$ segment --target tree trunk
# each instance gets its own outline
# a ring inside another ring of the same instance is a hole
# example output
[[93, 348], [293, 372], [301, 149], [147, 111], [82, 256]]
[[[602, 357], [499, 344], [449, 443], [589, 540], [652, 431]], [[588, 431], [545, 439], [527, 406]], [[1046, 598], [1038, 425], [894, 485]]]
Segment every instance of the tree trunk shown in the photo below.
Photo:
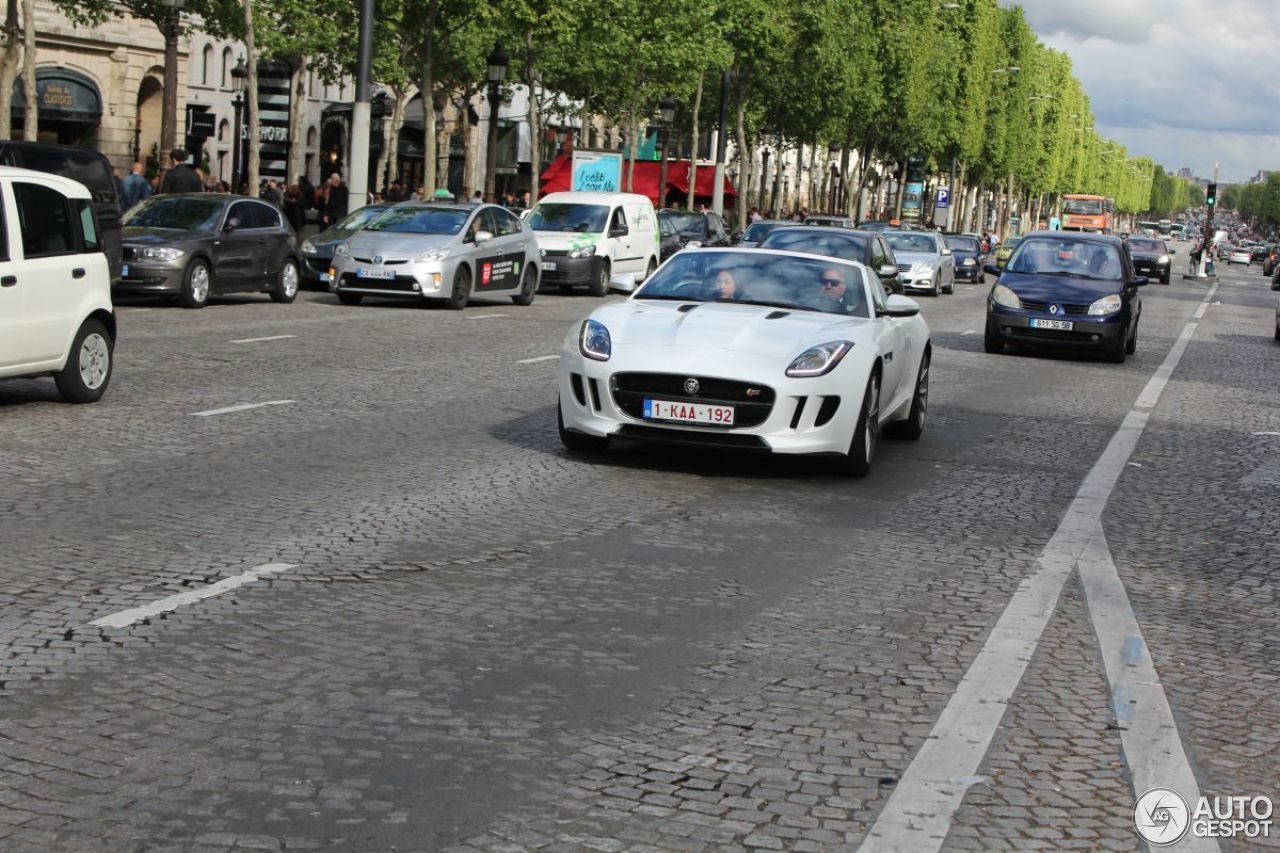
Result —
[[626, 183], [628, 192], [634, 192], [634, 174], [637, 151], [638, 129], [637, 113], [638, 107], [633, 98], [629, 111], [629, 117], [627, 150], [629, 154], [629, 160]]
[[472, 99], [475, 93], [472, 89], [465, 90], [459, 105], [462, 113], [464, 173], [464, 194], [468, 195], [467, 202], [473, 197], [476, 189], [483, 189], [478, 184], [483, 183], [476, 180], [476, 156], [477, 152], [476, 135], [477, 125], [470, 120]]
[[247, 179], [248, 193], [252, 198], [258, 196], [260, 179], [260, 124], [258, 86], [257, 56], [255, 44], [255, 34], [253, 8], [253, 0], [243, 0], [245, 23], [245, 35], [244, 40], [246, 49], [247, 79], [246, 97], [248, 105], [249, 121], [247, 145], [248, 149]]
[[700, 137], [699, 120], [705, 73], [700, 73], [695, 93], [695, 98], [692, 111], [692, 118], [690, 158], [690, 164], [688, 174], [688, 192], [686, 200], [686, 210], [693, 211], [695, 203]]
[[[437, 187], [437, 142], [434, 101], [434, 28], [430, 19], [423, 45], [423, 58], [421, 66], [420, 94], [424, 118], [424, 172], [422, 186], [428, 194]], [[490, 121], [496, 121], [497, 117], [496, 105], [490, 102]]]
[[18, 75], [23, 53], [22, 42], [18, 12], [19, 0], [7, 0], [4, 22], [0, 30], [0, 141], [12, 138], [12, 126], [11, 113], [13, 85]]
[[[450, 120], [448, 116], [449, 98], [446, 94], [443, 98], [441, 113], [442, 121], [436, 129], [437, 153], [436, 161], [437, 165], [437, 188], [448, 188], [449, 180], [449, 167], [451, 156], [451, 141]], [[434, 118], [434, 100], [433, 98], [432, 110]]]
[[22, 76], [26, 107], [24, 117], [24, 140], [35, 141], [38, 135], [38, 102], [35, 73], [36, 53], [36, 42], [34, 0], [23, 0], [23, 37], [24, 47], [22, 59]]
[[377, 165], [376, 174], [383, 177], [386, 187], [399, 178], [398, 147], [398, 136], [403, 125], [407, 91], [409, 87], [402, 89], [391, 87], [393, 98], [392, 114], [389, 122], [383, 122], [383, 147]]
[[306, 105], [306, 82], [308, 66], [306, 56], [301, 56], [296, 60], [294, 78], [294, 96], [291, 100], [291, 106], [289, 128], [290, 152], [287, 167], [286, 185], [295, 186], [303, 169], [304, 157], [303, 123]]
[[749, 207], [751, 173], [753, 158], [748, 156], [748, 152], [745, 127], [745, 110], [741, 96], [739, 91], [736, 107], [736, 138], [738, 166], [738, 215], [740, 227], [745, 228], [747, 224], [746, 218]]
[[531, 29], [526, 35], [526, 49], [525, 82], [528, 92], [529, 116], [531, 139], [530, 164], [530, 205], [535, 204], [540, 196], [541, 159], [543, 135], [540, 95], [537, 84], [537, 76], [534, 62], [535, 50], [535, 41], [534, 34]]
[[899, 170], [896, 174], [897, 179], [896, 192], [896, 197], [893, 205], [894, 213], [893, 218], [900, 221], [902, 216], [903, 203], [905, 191], [905, 185], [908, 172], [908, 168], [906, 162], [902, 162]]

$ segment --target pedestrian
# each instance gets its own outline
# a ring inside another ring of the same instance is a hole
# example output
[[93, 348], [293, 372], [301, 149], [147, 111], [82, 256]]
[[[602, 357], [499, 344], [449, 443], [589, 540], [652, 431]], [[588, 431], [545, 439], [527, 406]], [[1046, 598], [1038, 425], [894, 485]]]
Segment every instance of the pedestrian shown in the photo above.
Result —
[[479, 204], [483, 202], [483, 192], [480, 190], [476, 190], [472, 198], [473, 203]]
[[529, 209], [531, 206], [531, 191], [524, 191], [521, 195], [519, 201], [519, 209]]
[[144, 168], [143, 163], [135, 160], [130, 174], [122, 180], [120, 197], [121, 212], [126, 212], [148, 197], [152, 194], [151, 186], [143, 174]]
[[203, 187], [199, 176], [196, 172], [187, 162], [188, 155], [185, 150], [178, 148], [172, 150], [171, 155], [173, 166], [166, 174], [160, 186], [160, 193], [197, 193], [202, 191]]
[[300, 192], [301, 200], [304, 210], [314, 208], [316, 197], [316, 189], [305, 174], [299, 176], [298, 187]]
[[259, 196], [262, 200], [267, 201], [275, 206], [279, 208], [283, 206], [284, 198], [277, 182], [273, 179], [268, 179], [265, 184], [265, 187], [260, 191]]
[[513, 208], [515, 201], [514, 193], [508, 190], [503, 195], [500, 203], [503, 208]]
[[300, 233], [305, 225], [305, 210], [302, 200], [302, 194], [299, 187], [295, 185], [287, 187], [283, 196], [283, 210], [287, 219], [296, 233]]
[[1191, 275], [1198, 275], [1199, 269], [1203, 255], [1203, 239], [1197, 239], [1190, 252], [1191, 270]]
[[326, 201], [321, 223], [322, 230], [331, 227], [336, 222], [347, 214], [349, 194], [348, 189], [339, 174], [335, 172], [329, 176]]

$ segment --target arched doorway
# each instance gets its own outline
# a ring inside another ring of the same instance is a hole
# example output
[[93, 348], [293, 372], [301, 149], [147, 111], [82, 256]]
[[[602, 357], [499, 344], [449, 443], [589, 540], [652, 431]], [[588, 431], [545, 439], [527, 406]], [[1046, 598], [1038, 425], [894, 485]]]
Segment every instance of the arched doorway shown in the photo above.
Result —
[[134, 159], [143, 161], [148, 174], [154, 174], [159, 170], [160, 162], [159, 144], [161, 135], [163, 104], [163, 85], [160, 78], [151, 72], [142, 79], [138, 92], [134, 146]]
[[322, 181], [326, 180], [331, 173], [338, 172], [345, 178], [345, 161], [346, 129], [344, 124], [339, 121], [328, 121], [323, 126], [321, 137], [321, 152], [320, 177]]
[[[102, 112], [102, 99], [99, 88], [93, 79], [82, 73], [71, 69], [53, 66], [36, 68], [36, 102], [38, 106], [38, 122], [37, 137], [39, 141], [81, 146], [91, 148], [97, 147], [97, 134]], [[11, 120], [15, 133], [21, 133], [26, 112], [26, 99], [20, 78], [14, 82], [11, 101]]]

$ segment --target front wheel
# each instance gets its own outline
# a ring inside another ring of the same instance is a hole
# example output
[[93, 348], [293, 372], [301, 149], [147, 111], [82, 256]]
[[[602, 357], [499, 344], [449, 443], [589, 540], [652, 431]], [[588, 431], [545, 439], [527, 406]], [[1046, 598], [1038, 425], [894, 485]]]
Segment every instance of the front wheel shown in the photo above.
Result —
[[599, 453], [607, 450], [610, 443], [610, 438], [593, 436], [567, 430], [564, 425], [563, 416], [559, 400], [557, 400], [557, 423], [560, 440], [567, 450], [580, 453]]
[[1125, 353], [1131, 355], [1135, 353], [1136, 349], [1138, 330], [1138, 324], [1136, 320], [1132, 332], [1127, 341], [1125, 347]]
[[953, 277], [950, 283], [943, 292], [947, 294], [954, 294], [955, 288], [955, 281]]
[[651, 258], [646, 269], [644, 281], [648, 281], [656, 271], [658, 265], [657, 261]]
[[471, 292], [471, 274], [468, 268], [460, 265], [455, 274], [451, 293], [446, 302], [447, 307], [453, 310], [462, 310], [468, 303]]
[[211, 278], [209, 265], [204, 260], [197, 258], [190, 263], [185, 271], [183, 281], [179, 295], [179, 302], [182, 307], [190, 309], [198, 309], [206, 306], [209, 294]]
[[590, 287], [590, 291], [591, 295], [601, 297], [607, 295], [610, 281], [610, 269], [608, 263], [602, 261], [598, 266], [598, 270], [597, 275]]
[[932, 289], [930, 293], [931, 297], [938, 297], [941, 295], [942, 291], [940, 278], [937, 278], [932, 281]]
[[538, 289], [538, 277], [535, 271], [531, 271], [531, 267], [526, 265], [522, 271], [520, 293], [511, 297], [514, 304], [518, 306], [527, 307], [533, 303]]
[[297, 264], [291, 259], [287, 259], [278, 275], [276, 283], [269, 293], [273, 302], [284, 304], [292, 303], [298, 294], [299, 286], [299, 276]]
[[1128, 347], [1127, 335], [1121, 335], [1104, 353], [1106, 360], [1111, 363], [1118, 364], [1124, 364], [1127, 355], [1130, 351]]
[[68, 402], [80, 404], [95, 402], [103, 396], [111, 378], [113, 360], [113, 341], [102, 321], [88, 318], [82, 325], [75, 336], [63, 368], [55, 377], [55, 383], [62, 397]]
[[1165, 285], [1169, 285], [1171, 281], [1171, 271], [1167, 271], [1160, 277], [1160, 283]]
[[1005, 351], [1005, 343], [997, 334], [993, 333], [992, 329], [988, 326], [984, 334], [984, 351], [988, 354], [1003, 354]]
[[847, 476], [859, 478], [864, 477], [870, 471], [880, 432], [879, 416], [880, 406], [880, 391], [879, 376], [873, 372], [868, 382], [859, 416], [847, 455], [839, 458], [837, 465], [838, 470]]

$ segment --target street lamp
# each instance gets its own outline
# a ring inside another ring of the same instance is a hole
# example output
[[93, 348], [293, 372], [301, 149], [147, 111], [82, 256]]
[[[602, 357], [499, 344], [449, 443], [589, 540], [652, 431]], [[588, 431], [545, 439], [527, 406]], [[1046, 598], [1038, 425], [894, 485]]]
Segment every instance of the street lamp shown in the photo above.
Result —
[[181, 32], [181, 15], [186, 0], [161, 0], [165, 20], [161, 27], [164, 38], [164, 73], [162, 107], [162, 120], [160, 146], [162, 151], [160, 169], [162, 175], [169, 169], [165, 159], [171, 159], [171, 154], [176, 145], [177, 122], [178, 58], [178, 42]]
[[[669, 134], [674, 122], [676, 107], [676, 102], [672, 97], [668, 96], [659, 103], [658, 139], [661, 160], [658, 193], [659, 208], [667, 207], [667, 183], [668, 161], [666, 148]], [[689, 187], [690, 193], [694, 193], [694, 187]]]
[[234, 94], [233, 102], [234, 116], [233, 157], [232, 180], [231, 185], [233, 194], [239, 192], [242, 161], [242, 109], [245, 105], [243, 94], [248, 71], [242, 55], [230, 72]]
[[771, 130], [765, 129], [760, 132], [759, 138], [762, 148], [762, 164], [760, 176], [759, 199], [758, 206], [762, 212], [768, 211], [768, 170], [771, 151], [770, 150], [776, 138]]
[[490, 121], [488, 133], [485, 191], [486, 198], [492, 202], [497, 203], [496, 185], [498, 129], [497, 125], [499, 108], [500, 87], [505, 78], [509, 59], [499, 38], [487, 59], [487, 76], [490, 90], [489, 94], [490, 106]]

